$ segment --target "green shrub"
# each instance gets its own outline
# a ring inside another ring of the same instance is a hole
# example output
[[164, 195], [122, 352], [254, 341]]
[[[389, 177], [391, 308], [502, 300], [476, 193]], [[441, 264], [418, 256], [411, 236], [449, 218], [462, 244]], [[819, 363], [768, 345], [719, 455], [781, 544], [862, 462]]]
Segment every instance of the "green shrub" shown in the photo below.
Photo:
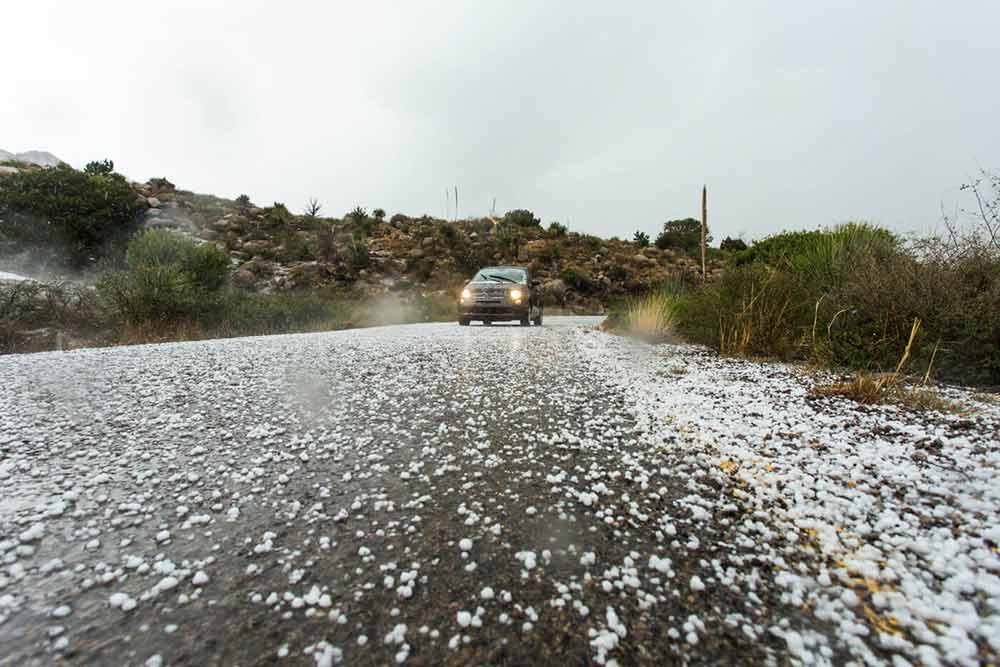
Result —
[[983, 246], [970, 247], [957, 254], [941, 251], [940, 244], [924, 243], [920, 252], [903, 244], [889, 231], [865, 224], [852, 223], [831, 229], [779, 234], [764, 240], [737, 254], [721, 279], [687, 295], [677, 311], [677, 329], [690, 340], [711, 345], [725, 353], [814, 360], [820, 364], [874, 370], [893, 370], [906, 349], [915, 321], [921, 322], [909, 358], [910, 367], [932, 368], [939, 378], [976, 383], [1000, 382], [1000, 268], [1000, 255]]
[[149, 230], [134, 237], [129, 244], [126, 256], [127, 263], [134, 271], [141, 268], [164, 267], [174, 268], [186, 275], [189, 282], [197, 288], [209, 290], [219, 289], [225, 282], [229, 273], [229, 256], [211, 244], [199, 244], [192, 240], [173, 232], [162, 230]]
[[547, 235], [551, 238], [562, 238], [566, 236], [568, 231], [566, 226], [556, 221], [554, 221], [549, 224]]
[[114, 165], [113, 161], [107, 159], [102, 161], [92, 161], [86, 164], [83, 170], [85, 174], [94, 175], [111, 175], [114, 171]]
[[504, 216], [503, 220], [512, 225], [518, 227], [541, 227], [541, 220], [534, 215], [531, 211], [523, 209], [517, 209], [507, 212]]
[[597, 236], [586, 234], [580, 236], [580, 243], [590, 252], [595, 252], [603, 246], [602, 240]]
[[151, 321], [167, 321], [185, 317], [196, 317], [214, 307], [214, 295], [226, 282], [229, 272], [229, 255], [209, 244], [199, 244], [178, 234], [160, 230], [149, 230], [133, 238], [128, 247], [126, 258], [129, 270], [111, 272], [104, 275], [98, 283], [99, 292], [119, 318], [131, 325]]
[[348, 266], [353, 270], [357, 270], [368, 267], [370, 263], [370, 256], [367, 244], [362, 236], [354, 236], [348, 242], [346, 248], [346, 258]]
[[58, 245], [64, 249], [69, 263], [78, 266], [101, 254], [131, 232], [143, 207], [123, 176], [116, 173], [85, 173], [61, 164], [53, 168], [23, 171], [0, 178], [0, 214], [4, 221], [0, 236], [19, 244]]
[[560, 272], [559, 277], [565, 284], [584, 294], [591, 292], [595, 286], [591, 275], [582, 269], [572, 266], [566, 266]]
[[644, 232], [637, 230], [633, 236], [633, 241], [640, 247], [646, 247], [650, 244], [650, 239], [649, 235]]
[[720, 250], [727, 252], [734, 253], [743, 251], [747, 249], [747, 245], [742, 239], [736, 238], [735, 239], [727, 236], [720, 244]]
[[[701, 238], [701, 222], [692, 218], [671, 220], [664, 223], [663, 229], [656, 239], [655, 245], [662, 250], [674, 248], [690, 253], [694, 252], [700, 248]], [[710, 242], [711, 236], [706, 236], [706, 243]]]

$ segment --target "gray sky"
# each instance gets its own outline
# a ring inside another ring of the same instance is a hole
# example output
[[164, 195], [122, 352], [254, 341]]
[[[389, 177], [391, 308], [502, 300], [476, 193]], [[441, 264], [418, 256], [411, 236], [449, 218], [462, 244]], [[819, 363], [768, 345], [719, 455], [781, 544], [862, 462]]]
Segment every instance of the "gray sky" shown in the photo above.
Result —
[[941, 202], [958, 202], [958, 186], [980, 167], [1000, 168], [1000, 85], [1000, 1], [753, 2], [291, 2], [57, 2], [34, 0], [4, 6], [0, 149], [47, 149], [76, 166], [108, 156], [132, 179], [166, 176], [182, 188], [233, 197], [245, 191], [257, 203], [280, 201], [300, 212], [311, 195], [320, 199], [327, 214], [339, 216], [357, 205], [416, 214], [444, 214], [444, 188], [459, 185], [460, 215], [484, 215], [496, 196], [498, 211], [528, 207], [544, 220], [568, 220], [572, 230], [627, 237], [637, 228], [654, 234], [665, 219], [698, 215], [701, 183], [709, 184], [709, 221], [716, 239], [869, 218], [899, 230], [927, 230], [937, 222]]

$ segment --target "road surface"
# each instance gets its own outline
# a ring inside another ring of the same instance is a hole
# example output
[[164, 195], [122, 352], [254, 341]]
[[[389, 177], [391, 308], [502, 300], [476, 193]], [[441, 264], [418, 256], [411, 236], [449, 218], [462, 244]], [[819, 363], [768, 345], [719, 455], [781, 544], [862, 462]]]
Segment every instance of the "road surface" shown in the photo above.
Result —
[[891, 407], [859, 409], [840, 399], [815, 399], [807, 391], [814, 380], [793, 367], [719, 359], [698, 348], [647, 345], [599, 332], [594, 318], [547, 318], [545, 327], [416, 325], [336, 332], [0, 357], [0, 665], [12, 664], [355, 664], [882, 664], [984, 664], [996, 660], [1000, 630], [998, 431], [1000, 407], [957, 390], [973, 416], [913, 415]]

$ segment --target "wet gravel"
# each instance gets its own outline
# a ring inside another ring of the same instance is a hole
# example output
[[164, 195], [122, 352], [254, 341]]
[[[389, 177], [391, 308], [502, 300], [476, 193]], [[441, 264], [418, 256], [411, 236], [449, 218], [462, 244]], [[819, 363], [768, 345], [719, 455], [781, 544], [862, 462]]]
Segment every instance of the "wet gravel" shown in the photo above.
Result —
[[[786, 528], [788, 502], [739, 472], [751, 464], [715, 444], [745, 443], [730, 427], [715, 430], [684, 416], [685, 401], [703, 387], [727, 417], [757, 411], [724, 395], [723, 385], [759, 387], [761, 374], [777, 373], [771, 402], [802, 402], [808, 382], [787, 369], [719, 360], [693, 348], [653, 348], [595, 331], [595, 318], [548, 318], [544, 327], [426, 324], [340, 332], [25, 355], [0, 359], [0, 664], [377, 664], [702, 664], [887, 662], [919, 651], [881, 638], [907, 634], [848, 599], [820, 615], [802, 580], [825, 570], [829, 559], [813, 533]], [[986, 550], [978, 573], [987, 591], [970, 630], [973, 662], [987, 660], [993, 648], [977, 629], [996, 620], [996, 600], [987, 594], [997, 571]], [[962, 432], [972, 447], [991, 437], [989, 420]], [[752, 432], [765, 457], [772, 438]], [[838, 410], [837, 403], [812, 403], [808, 409]], [[699, 367], [716, 373], [691, 385]], [[852, 591], [836, 581], [817, 588]], [[858, 629], [844, 634], [848, 616]]]

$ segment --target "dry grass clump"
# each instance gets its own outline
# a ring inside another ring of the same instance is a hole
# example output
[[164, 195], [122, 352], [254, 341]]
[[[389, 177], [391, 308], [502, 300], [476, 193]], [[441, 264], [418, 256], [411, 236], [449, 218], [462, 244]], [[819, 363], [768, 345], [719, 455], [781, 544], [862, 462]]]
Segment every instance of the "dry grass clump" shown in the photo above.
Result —
[[855, 373], [849, 380], [813, 387], [811, 394], [826, 397], [835, 396], [847, 398], [866, 405], [889, 403], [899, 404], [917, 410], [930, 410], [948, 413], [962, 413], [966, 411], [959, 404], [942, 398], [936, 391], [921, 387], [907, 387], [902, 382], [902, 377], [894, 373], [875, 373], [863, 371]]
[[[920, 319], [915, 319], [911, 328], [910, 336], [902, 357], [892, 373], [880, 373], [868, 371], [858, 371], [849, 380], [819, 386], [812, 388], [812, 394], [818, 396], [838, 396], [848, 398], [862, 404], [895, 403], [919, 410], [935, 410], [941, 412], [962, 412], [961, 406], [940, 397], [938, 393], [925, 387], [910, 387], [905, 384], [905, 375], [901, 372], [909, 359], [914, 342], [922, 325]], [[923, 384], [926, 385], [932, 370], [929, 365], [923, 377]]]
[[675, 309], [675, 301], [670, 294], [663, 292], [655, 292], [633, 300], [628, 305], [625, 314], [625, 329], [628, 334], [648, 341], [659, 342], [670, 340], [674, 335]]

